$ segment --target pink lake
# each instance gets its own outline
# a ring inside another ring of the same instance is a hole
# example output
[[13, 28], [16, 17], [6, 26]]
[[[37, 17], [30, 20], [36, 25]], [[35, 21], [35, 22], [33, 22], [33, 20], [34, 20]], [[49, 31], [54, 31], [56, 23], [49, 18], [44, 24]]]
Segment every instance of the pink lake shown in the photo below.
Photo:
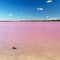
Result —
[[[22, 60], [46, 60], [44, 59], [49, 60], [49, 59], [53, 60], [51, 59], [56, 60], [60, 60], [60, 22], [0, 22], [0, 59], [3, 60], [10, 60], [8, 59], [16, 60], [14, 59], [19, 60], [21, 59]], [[18, 49], [14, 50], [12, 49], [12, 47], [16, 47]]]

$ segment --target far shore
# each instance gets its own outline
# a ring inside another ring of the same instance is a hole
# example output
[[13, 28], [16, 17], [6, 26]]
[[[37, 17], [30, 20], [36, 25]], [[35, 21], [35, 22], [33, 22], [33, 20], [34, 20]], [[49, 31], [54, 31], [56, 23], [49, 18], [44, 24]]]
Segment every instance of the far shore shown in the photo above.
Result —
[[10, 20], [12, 21], [8, 20], [0, 20], [0, 22], [60, 22], [60, 20]]

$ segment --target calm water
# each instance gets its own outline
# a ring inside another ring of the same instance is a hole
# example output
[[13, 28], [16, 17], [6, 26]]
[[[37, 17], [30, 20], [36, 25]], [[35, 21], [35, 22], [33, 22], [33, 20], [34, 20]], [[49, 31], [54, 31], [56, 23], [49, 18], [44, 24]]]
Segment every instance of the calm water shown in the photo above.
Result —
[[[60, 57], [60, 22], [0, 22], [0, 55], [3, 55], [1, 56], [6, 55], [7, 55], [7, 54], [15, 56], [14, 58], [18, 56], [17, 55], [22, 55], [20, 54], [30, 55], [28, 56], [32, 55], [36, 55], [41, 56], [39, 55], [44, 56], [45, 54], [45, 56], [49, 55], [48, 56], [52, 55], [51, 56], [53, 55], [54, 57], [55, 55]], [[15, 51], [11, 48], [14, 46], [17, 48], [16, 51]], [[15, 55], [13, 54], [17, 54]], [[18, 59], [20, 59], [19, 57]], [[22, 60], [24, 60], [23, 58]]]

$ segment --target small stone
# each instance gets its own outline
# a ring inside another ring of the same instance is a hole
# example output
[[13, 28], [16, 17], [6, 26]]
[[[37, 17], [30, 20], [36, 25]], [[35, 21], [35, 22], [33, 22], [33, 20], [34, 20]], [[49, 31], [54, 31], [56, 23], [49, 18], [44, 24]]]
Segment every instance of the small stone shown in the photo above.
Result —
[[16, 47], [12, 47], [12, 49], [16, 50], [17, 48]]

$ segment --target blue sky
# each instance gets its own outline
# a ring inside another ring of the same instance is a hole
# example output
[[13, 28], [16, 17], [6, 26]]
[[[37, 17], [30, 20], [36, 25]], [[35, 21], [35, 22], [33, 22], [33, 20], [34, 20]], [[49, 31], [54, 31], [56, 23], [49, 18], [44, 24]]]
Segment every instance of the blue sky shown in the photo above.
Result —
[[60, 19], [60, 0], [0, 0], [0, 20], [30, 20], [35, 19], [33, 20], [37, 19], [39, 20], [44, 19]]

